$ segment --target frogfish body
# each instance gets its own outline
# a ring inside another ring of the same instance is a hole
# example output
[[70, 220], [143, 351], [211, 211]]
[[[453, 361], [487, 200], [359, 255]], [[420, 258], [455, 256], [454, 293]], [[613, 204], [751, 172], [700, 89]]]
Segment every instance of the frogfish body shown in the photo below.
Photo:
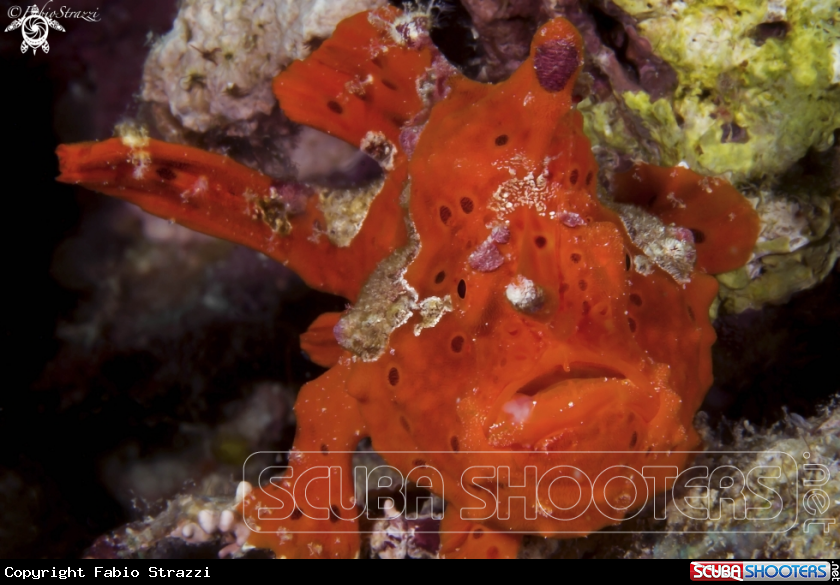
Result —
[[[272, 548], [280, 556], [351, 557], [359, 553], [358, 510], [353, 491], [352, 452], [363, 437], [409, 480], [440, 494], [447, 503], [440, 536], [442, 556], [515, 557], [523, 533], [564, 536], [584, 535], [618, 521], [670, 484], [700, 442], [691, 422], [712, 381], [711, 348], [716, 336], [707, 315], [718, 288], [713, 275], [745, 264], [758, 233], [758, 218], [748, 202], [724, 181], [702, 177], [682, 167], [667, 169], [640, 164], [627, 174], [610, 177], [609, 195], [598, 196], [599, 172], [574, 104], [573, 88], [583, 62], [583, 44], [577, 31], [563, 18], [550, 21], [536, 33], [529, 57], [507, 81], [490, 86], [466, 79], [445, 61], [429, 40], [425, 16], [389, 8], [349, 17], [308, 59], [294, 63], [275, 80], [274, 91], [288, 117], [358, 145], [381, 164], [384, 180], [349, 196], [273, 180], [221, 156], [136, 136], [60, 147], [61, 179], [134, 202], [149, 212], [256, 249], [294, 269], [312, 287], [346, 297], [353, 305], [346, 313], [321, 315], [301, 340], [311, 359], [331, 369], [302, 388], [295, 407], [299, 427], [286, 471], [246, 497], [240, 509], [254, 545]], [[308, 474], [319, 481], [298, 482]]]

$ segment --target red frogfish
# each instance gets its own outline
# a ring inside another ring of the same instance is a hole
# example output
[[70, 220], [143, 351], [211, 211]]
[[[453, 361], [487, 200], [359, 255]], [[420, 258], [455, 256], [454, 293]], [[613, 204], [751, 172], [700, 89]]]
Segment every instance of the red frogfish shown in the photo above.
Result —
[[[359, 553], [359, 506], [354, 496], [351, 453], [365, 436], [392, 466], [445, 499], [440, 554], [446, 557], [515, 557], [524, 533], [564, 537], [584, 535], [616, 522], [670, 484], [700, 442], [691, 422], [712, 381], [711, 348], [715, 338], [708, 311], [718, 289], [713, 275], [745, 264], [758, 233], [758, 217], [745, 199], [724, 181], [702, 177], [682, 167], [667, 169], [641, 164], [611, 180], [610, 195], [598, 196], [598, 169], [572, 93], [583, 62], [582, 38], [568, 21], [556, 18], [537, 30], [528, 58], [508, 80], [492, 86], [459, 75], [431, 43], [423, 16], [387, 8], [350, 17], [309, 58], [294, 63], [274, 80], [274, 91], [284, 112], [294, 121], [323, 130], [365, 150], [385, 171], [381, 182], [341, 197], [300, 184], [277, 181], [219, 155], [136, 136], [60, 147], [61, 180], [134, 202], [146, 211], [206, 233], [247, 245], [290, 267], [314, 288], [346, 297], [352, 305], [345, 313], [321, 315], [301, 340], [312, 359], [330, 370], [301, 389], [296, 405], [297, 431], [287, 470], [244, 498], [239, 511], [252, 532], [249, 542], [286, 557], [353, 557]], [[302, 487], [296, 478], [316, 478]]]

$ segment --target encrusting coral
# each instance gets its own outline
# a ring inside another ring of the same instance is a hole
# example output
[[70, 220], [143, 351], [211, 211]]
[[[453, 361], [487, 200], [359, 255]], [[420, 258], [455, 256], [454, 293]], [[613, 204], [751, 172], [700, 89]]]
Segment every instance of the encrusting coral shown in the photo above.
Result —
[[209, 2], [187, 0], [181, 4], [171, 31], [155, 43], [145, 66], [141, 98], [145, 101], [160, 104], [186, 129], [196, 132], [206, 132], [219, 126], [234, 125], [240, 133], [255, 129], [258, 114], [269, 115], [275, 104], [270, 85], [271, 76], [294, 60], [307, 56], [315, 46], [330, 34], [340, 20], [355, 13], [384, 5], [384, 0], [331, 0], [329, 10], [325, 9], [324, 0], [300, 0], [293, 2], [275, 2], [263, 0], [216, 0]]
[[[659, 152], [646, 154], [649, 161], [671, 166], [685, 160], [692, 168], [708, 174], [725, 175], [732, 181], [759, 180], [765, 175], [783, 173], [812, 147], [822, 151], [833, 145], [833, 133], [840, 125], [840, 35], [834, 3], [811, 0], [775, 0], [723, 2], [713, 0], [685, 3], [658, 1], [615, 0], [615, 4], [636, 22], [637, 30], [676, 71], [678, 80], [671, 99], [641, 91], [625, 91], [619, 96], [623, 106], [639, 115]], [[623, 121], [610, 113], [611, 105], [605, 102], [587, 116], [592, 132], [625, 152], [641, 152], [650, 146], [644, 140], [632, 139], [633, 129], [619, 127]]]
[[[732, 271], [748, 261], [760, 227], [753, 207], [725, 181], [701, 177], [686, 169], [639, 166], [615, 180], [603, 204], [597, 196], [597, 167], [572, 93], [584, 56], [581, 37], [568, 21], [556, 18], [538, 29], [527, 61], [503, 84], [485, 85], [466, 79], [447, 63], [428, 38], [428, 15], [386, 8], [349, 17], [307, 60], [295, 62], [275, 80], [274, 91], [285, 113], [296, 122], [318, 128], [361, 148], [378, 162], [386, 175], [377, 192], [361, 191], [330, 202], [306, 185], [279, 182], [221, 156], [153, 140], [136, 131], [105, 142], [60, 146], [61, 179], [131, 201], [145, 210], [206, 233], [247, 245], [289, 266], [314, 288], [346, 297], [353, 305], [346, 313], [322, 315], [301, 341], [312, 360], [331, 369], [302, 388], [295, 407], [298, 427], [287, 474], [247, 494], [240, 509], [254, 545], [273, 549], [278, 556], [353, 557], [360, 549], [351, 464], [352, 452], [363, 437], [408, 479], [422, 479], [448, 502], [441, 530], [442, 557], [515, 557], [523, 533], [565, 536], [586, 534], [616, 521], [668, 483], [665, 474], [623, 477], [620, 467], [683, 466], [699, 440], [691, 422], [712, 380], [710, 348], [716, 336], [707, 316], [718, 287], [710, 273]], [[329, 465], [340, 480], [306, 484], [292, 480]], [[490, 478], [461, 475], [477, 466], [492, 466], [500, 475]], [[557, 466], [572, 466], [597, 484], [580, 484]], [[518, 487], [538, 477], [542, 480], [530, 493]], [[524, 495], [526, 505], [501, 505]]]
[[[729, 313], [786, 302], [793, 293], [815, 286], [829, 274], [840, 251], [840, 228], [832, 213], [840, 201], [836, 177], [840, 150], [834, 145], [840, 125], [840, 34], [836, 3], [816, 0], [771, 0], [722, 2], [718, 0], [687, 2], [620, 0], [544, 0], [547, 13], [565, 16], [583, 25], [590, 53], [588, 69], [595, 79], [592, 93], [581, 102], [586, 131], [606, 167], [628, 158], [661, 165], [685, 163], [698, 172], [726, 178], [755, 202], [763, 227], [758, 249], [750, 266], [720, 278], [722, 306]], [[810, 167], [803, 183], [801, 166]]]

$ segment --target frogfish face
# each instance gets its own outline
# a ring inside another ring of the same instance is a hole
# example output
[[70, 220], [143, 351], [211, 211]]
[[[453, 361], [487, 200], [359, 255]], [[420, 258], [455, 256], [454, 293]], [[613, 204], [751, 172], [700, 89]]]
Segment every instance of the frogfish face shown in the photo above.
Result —
[[[491, 87], [456, 77], [447, 96], [432, 109], [410, 161], [409, 215], [420, 249], [405, 269], [404, 278], [420, 299], [443, 299], [452, 306], [433, 327], [424, 328], [419, 316], [391, 334], [388, 350], [375, 362], [353, 366], [366, 373], [349, 386], [351, 394], [367, 397], [361, 385], [382, 384], [384, 400], [360, 405], [368, 420], [378, 420], [383, 402], [393, 409], [390, 423], [371, 433], [376, 449], [386, 451], [407, 448], [427, 453], [421, 458], [455, 479], [474, 464], [511, 468], [510, 485], [520, 485], [530, 464], [541, 474], [558, 466], [571, 466], [594, 479], [611, 465], [684, 464], [685, 456], [668, 454], [698, 444], [690, 421], [711, 380], [710, 346], [715, 341], [706, 310], [717, 289], [713, 279], [697, 272], [681, 283], [660, 269], [638, 270], [636, 259], [642, 252], [629, 236], [618, 214], [601, 203], [597, 195], [597, 168], [578, 113], [572, 109], [572, 91], [582, 60], [582, 40], [568, 22], [556, 19], [539, 30], [529, 58], [508, 81]], [[559, 527], [552, 518], [540, 515], [539, 528], [549, 534], [558, 529], [585, 532], [614, 520], [589, 513]], [[558, 503], [550, 509], [570, 509], [581, 494], [558, 482], [559, 495], [544, 492], [540, 498]], [[447, 491], [446, 498], [465, 506], [480, 495], [466, 488]], [[602, 490], [602, 498], [626, 498], [626, 490], [613, 481], [611, 490]], [[503, 524], [523, 531], [535, 526], [522, 515]]]

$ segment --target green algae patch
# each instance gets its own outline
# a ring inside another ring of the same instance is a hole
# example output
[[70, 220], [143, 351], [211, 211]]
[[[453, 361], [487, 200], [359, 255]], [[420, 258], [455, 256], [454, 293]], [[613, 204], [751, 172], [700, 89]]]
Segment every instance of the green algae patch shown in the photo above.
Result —
[[[749, 265], [718, 277], [721, 287], [721, 309], [728, 312], [783, 302], [793, 293], [817, 285], [831, 271], [840, 250], [836, 209], [840, 208], [840, 186], [835, 178], [840, 172], [840, 147], [832, 147], [840, 125], [840, 7], [834, 0], [699, 0], [691, 3], [662, 0], [615, 0], [615, 4], [636, 20], [636, 30], [649, 41], [656, 55], [666, 61], [677, 74], [678, 84], [672, 96], [655, 100], [643, 91], [622, 92], [601, 100], [591, 97], [579, 104], [586, 132], [602, 165], [628, 158], [665, 166], [683, 164], [699, 173], [726, 178], [746, 194], [755, 196], [763, 230]], [[821, 158], [817, 168], [801, 171]]]
[[[676, 71], [680, 82], [673, 98], [654, 101], [644, 92], [626, 92], [619, 97], [620, 106], [633, 113], [659, 148], [658, 159], [648, 161], [672, 166], [682, 161], [700, 173], [727, 176], [731, 181], [754, 180], [784, 171], [813, 147], [821, 151], [833, 145], [833, 131], [840, 126], [840, 20], [835, 2], [809, 0], [729, 1], [702, 0], [688, 4], [681, 2], [616, 0], [616, 4], [638, 20], [637, 30], [650, 41], [657, 55], [667, 61]], [[635, 132], [626, 123], [616, 124], [615, 110], [599, 105], [583, 109], [590, 135], [599, 144], [606, 144], [631, 156], [639, 138], [626, 135]]]

